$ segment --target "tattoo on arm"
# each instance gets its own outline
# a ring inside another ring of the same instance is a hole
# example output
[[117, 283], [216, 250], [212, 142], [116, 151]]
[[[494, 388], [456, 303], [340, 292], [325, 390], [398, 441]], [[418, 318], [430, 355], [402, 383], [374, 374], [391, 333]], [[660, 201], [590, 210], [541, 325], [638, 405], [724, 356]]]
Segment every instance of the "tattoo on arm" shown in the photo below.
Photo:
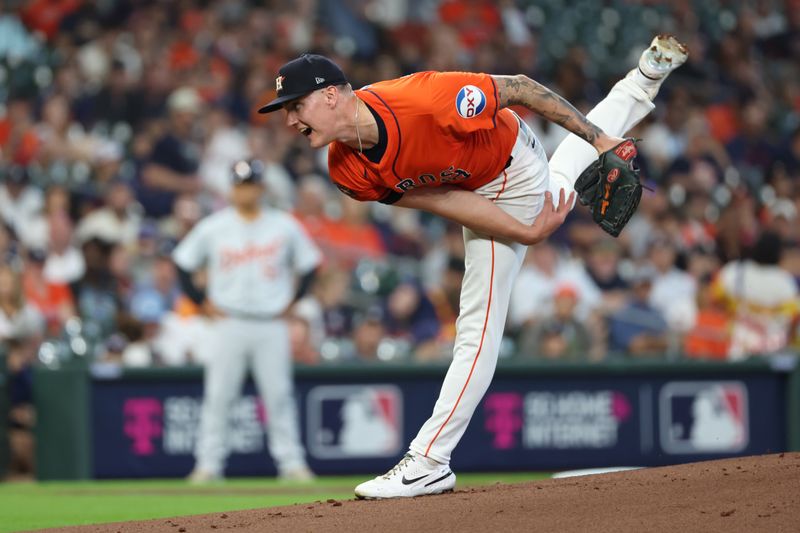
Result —
[[515, 105], [522, 105], [570, 131], [591, 144], [604, 132], [592, 123], [579, 111], [566, 100], [549, 89], [524, 75], [515, 76], [493, 76], [498, 88], [498, 97], [500, 106], [505, 107]]

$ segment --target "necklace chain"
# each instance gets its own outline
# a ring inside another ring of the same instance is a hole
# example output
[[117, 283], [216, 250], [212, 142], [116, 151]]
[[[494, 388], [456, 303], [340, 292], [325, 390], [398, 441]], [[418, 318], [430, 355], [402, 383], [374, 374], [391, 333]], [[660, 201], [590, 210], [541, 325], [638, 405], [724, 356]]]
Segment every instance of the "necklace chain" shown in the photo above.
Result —
[[356, 131], [359, 148], [359, 152], [363, 153], [363, 147], [359, 129], [359, 125], [358, 118], [360, 106], [360, 99], [356, 98], [355, 124]]

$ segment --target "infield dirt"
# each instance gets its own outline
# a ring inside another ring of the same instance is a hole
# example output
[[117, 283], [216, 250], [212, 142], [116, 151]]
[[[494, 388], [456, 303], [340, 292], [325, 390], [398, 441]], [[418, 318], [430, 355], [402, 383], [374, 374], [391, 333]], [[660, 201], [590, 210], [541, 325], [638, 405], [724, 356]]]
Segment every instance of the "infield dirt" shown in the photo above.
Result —
[[598, 475], [460, 490], [450, 494], [409, 499], [377, 501], [335, 501], [167, 519], [63, 528], [51, 531], [79, 533], [106, 532], [134, 533], [145, 532], [189, 533], [233, 530], [239, 533], [262, 532], [429, 532], [484, 532], [501, 533], [522, 531], [587, 532], [796, 532], [800, 531], [800, 452], [732, 459]]

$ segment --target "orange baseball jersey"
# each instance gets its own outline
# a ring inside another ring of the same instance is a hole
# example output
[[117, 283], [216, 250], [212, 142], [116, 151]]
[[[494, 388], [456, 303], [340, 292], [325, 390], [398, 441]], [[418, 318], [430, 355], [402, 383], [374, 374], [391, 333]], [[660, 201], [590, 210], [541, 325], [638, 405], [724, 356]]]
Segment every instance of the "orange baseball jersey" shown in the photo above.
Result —
[[396, 79], [373, 84], [355, 92], [380, 117], [385, 127], [386, 140], [385, 151], [377, 163], [370, 161], [365, 154], [340, 142], [333, 142], [329, 147], [329, 172], [332, 180], [343, 192], [359, 200], [397, 201], [400, 195], [417, 187], [452, 185], [472, 191], [493, 180], [508, 165], [519, 127], [516, 117], [510, 110], [499, 108], [497, 90], [494, 80], [488, 74], [453, 72], [420, 72]]

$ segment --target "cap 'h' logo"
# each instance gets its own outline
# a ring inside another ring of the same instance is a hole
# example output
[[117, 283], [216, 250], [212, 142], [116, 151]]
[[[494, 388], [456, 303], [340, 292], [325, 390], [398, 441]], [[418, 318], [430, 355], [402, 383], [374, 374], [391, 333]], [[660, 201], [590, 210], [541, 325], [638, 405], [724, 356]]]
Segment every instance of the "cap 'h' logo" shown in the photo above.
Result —
[[282, 83], [285, 78], [284, 76], [278, 76], [280, 77], [276, 78], [276, 89], [277, 91], [281, 91], [283, 90]]

